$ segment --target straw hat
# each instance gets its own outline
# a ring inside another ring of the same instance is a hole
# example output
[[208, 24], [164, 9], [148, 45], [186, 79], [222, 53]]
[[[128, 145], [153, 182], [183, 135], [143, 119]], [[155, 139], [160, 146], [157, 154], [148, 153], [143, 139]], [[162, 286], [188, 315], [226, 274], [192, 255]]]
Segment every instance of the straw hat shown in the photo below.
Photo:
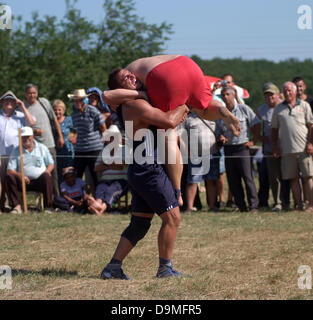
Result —
[[85, 90], [86, 89], [76, 89], [73, 94], [69, 94], [67, 95], [69, 99], [83, 99], [89, 96], [91, 94], [87, 94]]

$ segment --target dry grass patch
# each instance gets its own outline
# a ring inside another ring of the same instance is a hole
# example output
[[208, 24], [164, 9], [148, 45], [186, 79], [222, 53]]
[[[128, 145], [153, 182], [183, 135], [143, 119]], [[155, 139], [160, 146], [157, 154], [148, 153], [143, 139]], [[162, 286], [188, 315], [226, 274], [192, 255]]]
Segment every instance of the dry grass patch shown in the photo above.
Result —
[[181, 224], [178, 234], [173, 258], [174, 266], [189, 277], [170, 279], [155, 279], [158, 263], [157, 236], [161, 220], [156, 216], [148, 235], [137, 246], [124, 262], [124, 271], [134, 280], [130, 281], [104, 281], [99, 279], [99, 274], [112, 255], [121, 233], [129, 221], [129, 215], [108, 215], [101, 218], [89, 215], [83, 216], [71, 214], [32, 214], [25, 216], [15, 216], [4, 214], [0, 216], [0, 265], [10, 265], [13, 273], [13, 290], [0, 290], [0, 299], [144, 299], [312, 299], [312, 291], [303, 291], [298, 288], [298, 266], [307, 264], [313, 268], [312, 250], [313, 234], [313, 216], [302, 212], [292, 212], [277, 214], [265, 212], [255, 216], [247, 214], [236, 214], [228, 212], [215, 214], [203, 211], [189, 215], [183, 215]]

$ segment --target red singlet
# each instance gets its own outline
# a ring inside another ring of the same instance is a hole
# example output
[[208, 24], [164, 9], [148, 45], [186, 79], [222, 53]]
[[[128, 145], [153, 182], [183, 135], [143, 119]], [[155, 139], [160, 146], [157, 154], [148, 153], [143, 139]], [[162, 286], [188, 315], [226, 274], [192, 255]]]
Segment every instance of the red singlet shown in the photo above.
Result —
[[172, 60], [160, 64], [150, 71], [146, 79], [146, 87], [152, 105], [160, 109], [165, 112], [174, 109], [180, 105], [187, 104], [188, 106], [203, 110], [207, 108], [209, 103], [213, 98], [210, 90], [207, 85], [201, 69], [192, 59], [184, 56], [180, 56]]

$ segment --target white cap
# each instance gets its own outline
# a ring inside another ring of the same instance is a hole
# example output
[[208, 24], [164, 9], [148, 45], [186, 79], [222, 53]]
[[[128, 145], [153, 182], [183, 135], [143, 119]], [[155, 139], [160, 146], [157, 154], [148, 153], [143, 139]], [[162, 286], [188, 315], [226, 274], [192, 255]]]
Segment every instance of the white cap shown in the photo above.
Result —
[[30, 136], [34, 135], [33, 133], [33, 129], [30, 127], [22, 127], [21, 130], [21, 135], [22, 137], [26, 136]]

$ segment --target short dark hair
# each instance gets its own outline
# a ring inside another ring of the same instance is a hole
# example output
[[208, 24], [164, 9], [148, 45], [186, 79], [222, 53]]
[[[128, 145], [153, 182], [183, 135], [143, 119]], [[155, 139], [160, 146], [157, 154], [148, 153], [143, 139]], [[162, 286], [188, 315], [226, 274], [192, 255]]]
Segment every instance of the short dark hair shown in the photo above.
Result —
[[292, 82], [296, 84], [297, 83], [301, 81], [305, 82], [304, 81], [304, 79], [302, 78], [303, 77], [297, 76], [293, 78], [292, 81]]
[[111, 90], [117, 89], [122, 87], [117, 77], [119, 73], [122, 69], [120, 68], [116, 68], [109, 74], [108, 83], [108, 88]]
[[30, 88], [35, 88], [38, 93], [38, 86], [32, 83], [28, 83], [25, 87], [25, 91], [23, 92], [27, 92]]
[[223, 87], [222, 91], [221, 89], [221, 94], [223, 94], [227, 91], [231, 91], [235, 96], [236, 92], [234, 88], [230, 86], [226, 86], [228, 87]]
[[230, 73], [226, 73], [224, 74], [223, 74], [221, 78], [223, 79], [227, 76], [231, 76], [234, 82], [234, 78], [232, 74]]

